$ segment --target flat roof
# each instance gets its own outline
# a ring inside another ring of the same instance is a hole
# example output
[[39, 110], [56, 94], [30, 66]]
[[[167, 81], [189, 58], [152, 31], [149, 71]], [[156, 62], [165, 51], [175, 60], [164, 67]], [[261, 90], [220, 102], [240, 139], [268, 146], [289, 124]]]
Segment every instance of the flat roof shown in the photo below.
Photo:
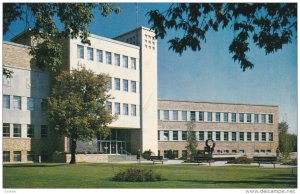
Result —
[[188, 100], [174, 99], [158, 99], [158, 103], [160, 101], [164, 101], [179, 102], [196, 103], [200, 103], [215, 104], [219, 104], [236, 105], [240, 105], [255, 106], [259, 106], [276, 107], [280, 107], [277, 105], [273, 105], [259, 104], [255, 104], [239, 103], [235, 103], [221, 102], [217, 102], [201, 101]]
[[149, 28], [142, 26], [139, 27], [134, 29], [127, 32], [121, 34], [113, 38], [114, 39], [118, 38], [122, 36], [126, 36], [125, 35], [133, 32], [138, 30], [142, 29], [154, 32], [154, 31]]

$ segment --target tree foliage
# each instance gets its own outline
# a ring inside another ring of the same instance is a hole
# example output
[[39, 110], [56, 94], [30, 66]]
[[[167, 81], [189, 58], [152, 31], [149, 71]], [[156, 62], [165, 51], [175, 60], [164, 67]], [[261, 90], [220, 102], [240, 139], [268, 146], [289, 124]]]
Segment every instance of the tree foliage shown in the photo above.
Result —
[[288, 157], [291, 152], [293, 152], [297, 151], [297, 136], [293, 134], [289, 134], [288, 131], [288, 129], [289, 127], [287, 122], [283, 122], [279, 123], [279, 149], [282, 154], [284, 158]]
[[60, 134], [69, 137], [71, 144], [71, 163], [75, 163], [75, 158], [76, 144], [78, 140], [84, 141], [89, 140], [100, 133], [104, 136], [107, 136], [109, 132], [107, 125], [112, 122], [113, 116], [105, 109], [105, 103], [110, 97], [107, 93], [108, 76], [101, 74], [95, 75], [92, 71], [83, 69], [84, 70], [74, 70], [70, 72], [65, 71], [55, 78], [55, 83], [52, 88], [49, 100], [48, 117], [50, 127]]
[[186, 124], [187, 128], [187, 143], [186, 147], [187, 151], [187, 155], [190, 160], [193, 160], [194, 156], [198, 155], [197, 154], [197, 149], [198, 143], [196, 139], [195, 128], [195, 122], [192, 121]]
[[169, 40], [170, 45], [169, 49], [181, 54], [188, 48], [194, 51], [201, 51], [201, 44], [206, 41], [206, 35], [209, 30], [217, 31], [230, 26], [234, 33], [234, 37], [229, 47], [229, 52], [233, 54], [233, 60], [239, 62], [243, 71], [254, 68], [254, 65], [246, 55], [250, 50], [249, 44], [252, 38], [253, 43], [260, 48], [265, 50], [266, 54], [275, 52], [279, 49], [282, 49], [283, 45], [291, 43], [293, 35], [296, 35], [297, 27], [297, 3], [177, 3], [172, 5], [166, 10], [161, 12], [158, 9], [147, 12], [150, 17], [148, 22], [152, 25], [151, 27], [156, 33], [156, 37], [165, 38], [167, 34], [167, 30], [173, 29], [177, 31], [183, 31], [182, 36], [177, 36]]
[[[105, 17], [112, 13], [118, 13], [122, 10], [116, 4], [104, 3], [3, 3], [3, 33], [5, 34], [9, 32], [9, 28], [13, 22], [20, 20], [25, 22], [27, 28], [31, 29], [31, 35], [37, 40], [43, 40], [38, 42], [38, 44], [31, 47], [31, 53], [35, 59], [37, 66], [44, 70], [48, 70], [55, 75], [59, 74], [62, 63], [61, 58], [62, 48], [59, 41], [63, 38], [78, 38], [78, 36], [85, 45], [91, 43], [88, 39], [89, 34], [88, 27], [94, 16], [94, 10], [98, 8], [100, 14]], [[6, 76], [6, 71], [3, 72]]]

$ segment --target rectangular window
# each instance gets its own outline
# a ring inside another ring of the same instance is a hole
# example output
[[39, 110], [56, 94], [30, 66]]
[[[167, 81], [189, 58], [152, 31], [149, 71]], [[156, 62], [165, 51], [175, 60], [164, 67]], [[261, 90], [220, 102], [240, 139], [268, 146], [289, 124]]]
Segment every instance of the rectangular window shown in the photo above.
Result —
[[249, 113], [246, 114], [247, 122], [247, 123], [251, 123], [251, 114]]
[[131, 81], [131, 92], [136, 93], [136, 81]]
[[211, 140], [212, 140], [212, 132], [210, 130], [208, 133], [208, 139]]
[[48, 137], [48, 126], [46, 125], [41, 125], [41, 137], [44, 138]]
[[244, 132], [239, 132], [239, 139], [240, 141], [244, 141]]
[[160, 139], [160, 131], [158, 131], [157, 138], [159, 141]]
[[103, 52], [104, 51], [100, 50], [95, 51], [97, 52], [97, 62], [103, 63]]
[[259, 115], [258, 114], [254, 114], [254, 123], [258, 123], [259, 121]]
[[177, 122], [178, 118], [178, 111], [177, 110], [173, 110], [173, 120], [176, 120]]
[[264, 132], [262, 132], [262, 141], [266, 141], [266, 133]]
[[239, 122], [242, 123], [244, 122], [244, 113], [239, 113]]
[[34, 153], [31, 151], [27, 151], [27, 161], [34, 161]]
[[199, 112], [199, 121], [204, 121], [204, 112]]
[[191, 111], [190, 114], [190, 119], [191, 121], [195, 121], [195, 111]]
[[115, 90], [120, 90], [120, 79], [118, 78], [114, 78], [115, 84]]
[[123, 91], [128, 92], [128, 80], [125, 80], [124, 78], [123, 83]]
[[182, 131], [182, 140], [187, 140], [187, 131]]
[[77, 58], [84, 59], [84, 46], [78, 45], [77, 46]]
[[255, 141], [259, 141], [259, 133], [257, 132], [255, 132]]
[[228, 132], [224, 132], [224, 141], [228, 141], [229, 137], [228, 139]]
[[269, 132], [269, 141], [273, 141], [273, 133], [271, 132]]
[[112, 111], [112, 102], [108, 102], [107, 100], [106, 105], [106, 109], [111, 115]]
[[236, 113], [231, 113], [231, 122], [236, 122]]
[[224, 122], [228, 122], [228, 114], [229, 113], [225, 112], [223, 114], [223, 120]]
[[124, 68], [128, 68], [128, 56], [123, 56], [123, 66]]
[[10, 96], [8, 95], [3, 95], [3, 108], [10, 109]]
[[173, 131], [173, 140], [178, 140], [178, 131]]
[[8, 123], [3, 123], [3, 137], [10, 137], [10, 124]]
[[220, 122], [220, 112], [216, 112], [216, 122]]
[[116, 66], [120, 66], [120, 55], [118, 54], [114, 54], [114, 65]]
[[251, 141], [251, 132], [247, 132], [247, 141]]
[[31, 137], [30, 138], [34, 137], [34, 125], [27, 125], [27, 137]]
[[232, 141], [236, 141], [236, 132], [232, 132]]
[[187, 121], [187, 111], [182, 111], [182, 121]]
[[136, 58], [131, 57], [131, 69], [134, 69], [135, 71], [136, 67]]
[[108, 79], [107, 89], [110, 90], [112, 89], [112, 78], [110, 76]]
[[136, 116], [136, 105], [132, 104], [131, 107], [131, 116]]
[[128, 111], [128, 104], [124, 103], [123, 106], [123, 115], [128, 115], [129, 114]]
[[266, 114], [262, 114], [261, 117], [261, 121], [262, 123], [266, 123]]
[[216, 141], [220, 141], [220, 132], [216, 132]]
[[204, 131], [199, 131], [199, 139], [200, 141], [204, 141]]
[[167, 158], [168, 156], [168, 151], [166, 150], [164, 150], [164, 158]]
[[27, 110], [32, 111], [34, 110], [35, 106], [35, 99], [30, 97], [28, 97], [27, 100]]
[[10, 152], [8, 151], [3, 151], [3, 162], [10, 162]]
[[169, 111], [168, 110], [164, 110], [164, 120], [169, 120]]
[[178, 157], [178, 150], [173, 150], [173, 154], [176, 160]]
[[48, 100], [46, 99], [41, 99], [41, 111], [45, 112], [47, 109], [48, 104]]
[[168, 141], [169, 139], [169, 131], [164, 131], [163, 136], [165, 141]]
[[207, 115], [208, 118], [206, 119], [211, 122], [212, 120], [212, 112], [208, 112]]
[[16, 109], [21, 110], [21, 96], [13, 96], [13, 108]]
[[270, 114], [268, 116], [269, 123], [273, 123], [273, 116], [274, 115]]
[[14, 137], [21, 137], [21, 124], [13, 124], [14, 132]]
[[93, 48], [87, 47], [87, 59], [91, 61], [95, 60], [94, 59]]
[[120, 115], [121, 112], [120, 107], [120, 103], [115, 103], [115, 113], [116, 115]]
[[14, 151], [14, 162], [21, 162], [21, 151]]
[[106, 64], [107, 64], [111, 65], [112, 63], [112, 57], [111, 52], [106, 52]]

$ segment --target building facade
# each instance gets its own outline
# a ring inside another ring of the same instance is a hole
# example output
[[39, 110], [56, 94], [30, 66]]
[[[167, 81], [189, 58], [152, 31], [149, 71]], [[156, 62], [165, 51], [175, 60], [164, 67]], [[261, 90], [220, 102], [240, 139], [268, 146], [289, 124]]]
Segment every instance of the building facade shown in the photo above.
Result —
[[[77, 153], [90, 153], [92, 158], [81, 160], [94, 161], [106, 161], [107, 155], [120, 155], [130, 153], [135, 154], [139, 148], [142, 152], [150, 149], [154, 155], [166, 155], [167, 150], [172, 149], [179, 159], [186, 153], [186, 125], [192, 121], [195, 125], [195, 132], [199, 142], [198, 148], [201, 150], [204, 146], [204, 140], [211, 138], [216, 141], [215, 153], [243, 153], [250, 156], [256, 153], [275, 153], [278, 143], [277, 125], [278, 121], [278, 107], [274, 106], [249, 105], [162, 100], [157, 100], [157, 43], [154, 32], [144, 27], [141, 27], [111, 39], [94, 35], [90, 36], [91, 45], [83, 45], [79, 39], [63, 39], [61, 43], [63, 47], [63, 60], [64, 68], [69, 71], [84, 68], [90, 69], [96, 73], [107, 73], [111, 79], [108, 86], [109, 94], [114, 98], [106, 102], [106, 107], [113, 114], [118, 115], [118, 119], [110, 123], [110, 135], [106, 138], [99, 136], [88, 142], [78, 142]], [[29, 46], [37, 42], [26, 32], [12, 39], [12, 42], [3, 42], [3, 67], [13, 71], [12, 78], [3, 77], [3, 162], [56, 161], [53, 153], [69, 153], [69, 143], [68, 138], [57, 135], [48, 127], [45, 106], [50, 91], [48, 74], [38, 69], [29, 53]]]

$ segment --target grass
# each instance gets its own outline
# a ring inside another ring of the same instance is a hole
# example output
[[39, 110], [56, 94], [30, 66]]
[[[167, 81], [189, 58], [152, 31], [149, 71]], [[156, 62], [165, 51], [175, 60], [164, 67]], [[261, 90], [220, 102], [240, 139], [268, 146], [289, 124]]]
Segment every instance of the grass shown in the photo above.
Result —
[[[291, 174], [291, 169], [283, 168], [260, 168], [252, 166], [230, 166], [222, 167], [190, 165], [184, 165], [136, 164], [118, 164], [108, 163], [90, 164], [89, 163], [72, 165], [66, 164], [8, 164], [3, 166], [3, 187], [6, 188], [297, 188], [297, 176], [295, 175], [296, 169], [294, 169], [294, 175]], [[111, 180], [115, 173], [122, 169], [135, 166], [139, 166], [143, 168], [151, 168], [162, 175], [165, 180], [158, 182], [141, 182], [137, 183], [131, 182], [115, 182]]]

